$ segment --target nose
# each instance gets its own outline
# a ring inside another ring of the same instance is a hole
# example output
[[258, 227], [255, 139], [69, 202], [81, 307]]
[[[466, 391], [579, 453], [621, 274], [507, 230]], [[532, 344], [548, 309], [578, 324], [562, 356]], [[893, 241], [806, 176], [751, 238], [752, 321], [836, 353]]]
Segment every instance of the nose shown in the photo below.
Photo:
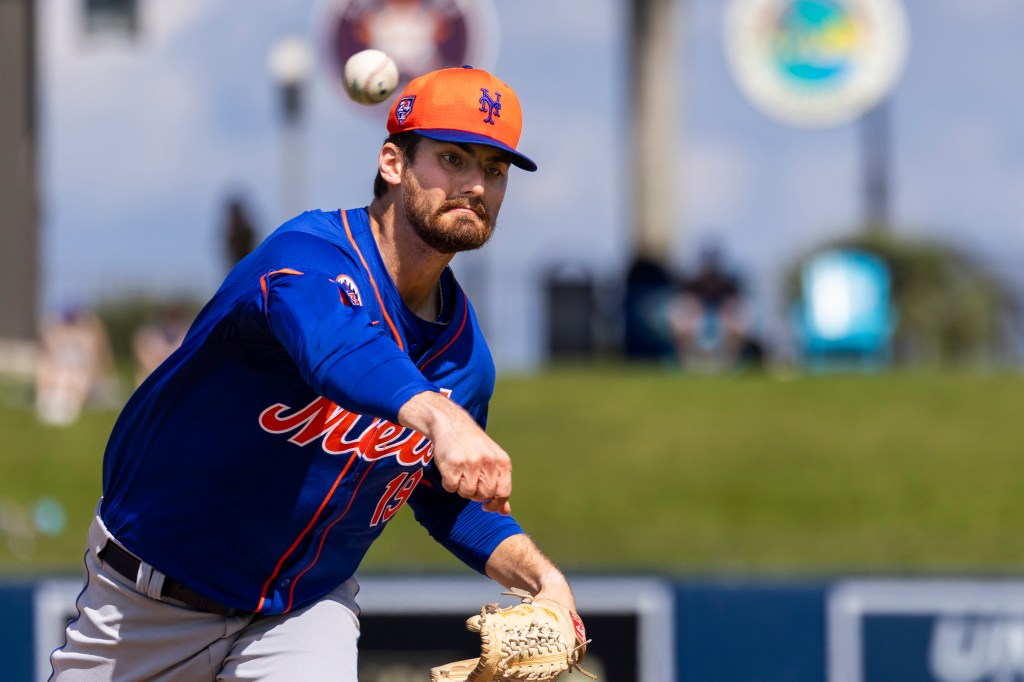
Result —
[[467, 171], [463, 183], [462, 194], [465, 196], [478, 197], [483, 195], [484, 191], [485, 171], [480, 165], [473, 165]]

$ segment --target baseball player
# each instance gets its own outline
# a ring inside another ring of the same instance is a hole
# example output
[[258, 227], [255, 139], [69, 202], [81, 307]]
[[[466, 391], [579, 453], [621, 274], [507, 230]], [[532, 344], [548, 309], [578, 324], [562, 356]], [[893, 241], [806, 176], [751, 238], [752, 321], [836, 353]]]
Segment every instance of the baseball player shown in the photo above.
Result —
[[332, 212], [308, 211], [281, 226], [235, 267], [196, 319], [180, 347], [134, 392], [112, 430], [103, 465], [103, 493], [88, 536], [87, 579], [63, 645], [50, 656], [56, 680], [356, 680], [359, 627], [355, 573], [366, 551], [398, 510], [407, 503], [426, 530], [463, 562], [508, 588], [518, 588], [576, 610], [569, 584], [510, 515], [511, 459], [484, 431], [495, 369], [472, 307], [448, 265], [455, 253], [483, 246], [494, 230], [511, 165], [533, 172], [537, 165], [516, 150], [521, 130], [521, 108], [513, 88], [483, 70], [467, 67], [434, 71], [412, 81], [391, 107], [370, 206]]

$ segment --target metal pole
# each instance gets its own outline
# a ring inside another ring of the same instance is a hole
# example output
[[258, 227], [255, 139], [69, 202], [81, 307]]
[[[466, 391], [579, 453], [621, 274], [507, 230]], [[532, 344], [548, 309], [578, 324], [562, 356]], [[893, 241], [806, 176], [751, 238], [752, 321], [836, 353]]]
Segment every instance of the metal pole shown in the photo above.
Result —
[[863, 178], [864, 198], [864, 227], [868, 230], [886, 231], [890, 229], [891, 214], [890, 195], [890, 166], [889, 99], [884, 99], [862, 117], [862, 133]]
[[305, 210], [306, 166], [306, 155], [304, 133], [304, 121], [305, 113], [303, 109], [304, 84], [300, 82], [283, 85], [281, 89], [283, 112], [283, 121], [281, 167], [281, 182], [282, 220], [290, 219]]
[[635, 248], [638, 256], [664, 262], [670, 254], [681, 186], [679, 178], [681, 162], [675, 142], [677, 133], [683, 126], [682, 85], [677, 64], [676, 46], [677, 6], [682, 0], [632, 0], [631, 65], [632, 138], [634, 143], [633, 184], [633, 204]]
[[32, 350], [37, 333], [39, 270], [38, 243], [39, 203], [36, 172], [36, 134], [34, 4], [32, 0], [19, 0], [12, 2], [0, 2], [0, 81], [5, 96], [0, 99], [0, 250], [0, 340], [0, 371], [31, 372]]
[[313, 54], [305, 38], [299, 35], [291, 35], [280, 40], [273, 45], [268, 55], [268, 69], [279, 90], [283, 131], [281, 143], [281, 207], [282, 219], [288, 219], [305, 209], [306, 168], [304, 131], [305, 121], [305, 90], [307, 78], [313, 66]]

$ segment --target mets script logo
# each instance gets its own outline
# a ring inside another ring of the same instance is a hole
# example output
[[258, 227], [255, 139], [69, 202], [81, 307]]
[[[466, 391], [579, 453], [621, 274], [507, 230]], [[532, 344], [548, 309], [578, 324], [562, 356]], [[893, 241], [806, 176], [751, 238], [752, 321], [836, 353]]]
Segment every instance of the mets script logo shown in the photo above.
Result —
[[488, 113], [484, 121], [493, 125], [496, 124], [492, 117], [495, 116], [500, 117], [500, 111], [501, 107], [500, 98], [501, 94], [495, 91], [495, 99], [491, 98], [486, 88], [480, 88], [482, 95], [479, 100], [480, 106], [479, 111]]
[[415, 98], [415, 95], [401, 98], [396, 104], [395, 115], [399, 124], [403, 124], [411, 112]]
[[295, 410], [279, 402], [260, 413], [259, 424], [264, 431], [274, 434], [290, 434], [288, 441], [302, 447], [322, 439], [321, 446], [326, 453], [333, 455], [346, 455], [355, 454], [367, 461], [374, 461], [393, 456], [402, 466], [424, 466], [432, 460], [433, 445], [427, 438], [417, 432], [385, 420], [352, 413], [321, 397], [302, 408]]
[[358, 306], [362, 306], [361, 294], [356, 284], [352, 278], [344, 273], [336, 277], [336, 281], [342, 289], [351, 305]]

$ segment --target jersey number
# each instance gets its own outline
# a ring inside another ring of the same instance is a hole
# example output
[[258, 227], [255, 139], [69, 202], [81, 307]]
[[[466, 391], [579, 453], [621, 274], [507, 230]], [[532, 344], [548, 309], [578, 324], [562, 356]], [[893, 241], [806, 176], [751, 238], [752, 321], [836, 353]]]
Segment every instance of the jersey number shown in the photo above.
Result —
[[411, 474], [402, 473], [390, 481], [374, 512], [370, 526], [373, 527], [383, 522], [387, 522], [403, 505], [411, 494], [422, 477], [424, 470], [420, 469]]

